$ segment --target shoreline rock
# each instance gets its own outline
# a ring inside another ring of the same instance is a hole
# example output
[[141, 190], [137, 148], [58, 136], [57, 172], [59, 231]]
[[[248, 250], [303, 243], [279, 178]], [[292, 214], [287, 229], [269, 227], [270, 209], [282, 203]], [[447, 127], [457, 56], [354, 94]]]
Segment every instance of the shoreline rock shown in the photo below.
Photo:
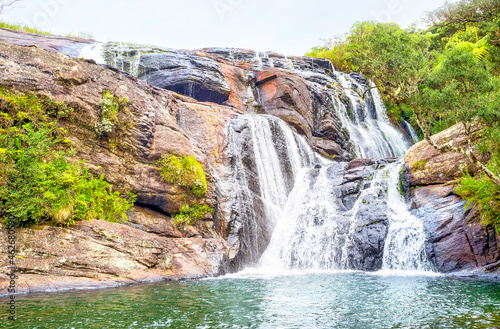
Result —
[[[58, 227], [43, 225], [32, 228], [19, 228], [16, 236], [17, 256], [15, 261], [19, 277], [16, 284], [16, 291], [23, 293], [65, 289], [98, 288], [144, 282], [200, 278], [214, 276], [221, 273], [227, 257], [227, 243], [216, 236], [203, 235], [196, 228], [186, 226], [178, 228], [172, 224], [172, 219], [166, 216], [159, 216], [154, 211], [136, 206], [129, 213], [130, 220], [126, 224], [112, 223], [100, 220], [89, 222], [78, 222], [72, 227]], [[7, 293], [8, 279], [7, 274], [3, 270], [0, 274], [0, 296]], [[7, 229], [1, 228], [0, 233], [0, 249], [7, 250]]]

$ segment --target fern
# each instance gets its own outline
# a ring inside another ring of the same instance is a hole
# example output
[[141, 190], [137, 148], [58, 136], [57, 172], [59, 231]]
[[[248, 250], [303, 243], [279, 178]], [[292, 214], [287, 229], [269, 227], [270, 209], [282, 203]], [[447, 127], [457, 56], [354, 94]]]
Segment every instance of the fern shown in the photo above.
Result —
[[[466, 31], [461, 32], [457, 32], [453, 37], [449, 38], [447, 45], [448, 48], [457, 48], [465, 50], [472, 52], [476, 60], [479, 62], [486, 60], [489, 56], [490, 48], [488, 42], [488, 35], [480, 39], [479, 38], [477, 32], [477, 27], [467, 27]], [[471, 41], [473, 39], [475, 43]]]

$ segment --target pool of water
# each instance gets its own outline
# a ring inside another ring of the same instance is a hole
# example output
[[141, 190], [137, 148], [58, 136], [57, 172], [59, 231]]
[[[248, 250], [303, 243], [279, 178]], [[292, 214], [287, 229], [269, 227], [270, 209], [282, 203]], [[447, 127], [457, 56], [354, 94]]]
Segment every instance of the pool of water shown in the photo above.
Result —
[[299, 273], [278, 276], [249, 273], [196, 281], [167, 282], [101, 290], [18, 296], [17, 307], [18, 318], [15, 322], [7, 321], [6, 299], [0, 299], [0, 328], [233, 328], [443, 328], [491, 328], [500, 327], [500, 282], [440, 276], [419, 276], [385, 275], [360, 272]]

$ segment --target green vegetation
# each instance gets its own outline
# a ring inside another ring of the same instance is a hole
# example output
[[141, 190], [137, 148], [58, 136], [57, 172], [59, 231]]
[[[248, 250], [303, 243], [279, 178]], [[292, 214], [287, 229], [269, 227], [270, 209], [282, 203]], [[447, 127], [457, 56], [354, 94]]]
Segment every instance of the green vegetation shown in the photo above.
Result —
[[[52, 34], [52, 33], [35, 28], [22, 24], [13, 23], [1, 22], [0, 20], [0, 28], [10, 29], [12, 30], [32, 33], [49, 35]], [[90, 39], [94, 39], [93, 35], [89, 33], [82, 32], [77, 34], [73, 34], [59, 35], [62, 36], [75, 38]]]
[[[480, 209], [485, 224], [492, 223], [500, 228], [500, 197], [498, 193], [500, 186], [500, 93], [500, 2], [496, 0], [461, 0], [454, 3], [450, 3], [427, 15], [429, 26], [425, 31], [414, 28], [404, 29], [393, 23], [364, 22], [356, 23], [347, 35], [330, 40], [320, 47], [313, 48], [307, 55], [329, 58], [337, 69], [361, 72], [375, 83], [381, 92], [391, 118], [396, 121], [404, 119], [419, 127], [419, 132], [438, 152], [457, 152], [465, 155], [479, 168], [480, 174], [473, 177], [467, 174], [460, 180], [458, 189], [461, 195]], [[481, 126], [478, 145], [483, 159], [491, 159], [485, 163], [467, 148], [456, 148], [446, 143], [438, 144], [429, 137], [455, 124], [460, 124], [468, 137], [470, 144], [474, 143], [477, 124]]]
[[128, 116], [130, 111], [127, 106], [129, 103], [126, 98], [121, 98], [116, 96], [108, 90], [104, 90], [100, 104], [100, 121], [96, 123], [96, 131], [102, 136], [106, 136], [114, 131], [114, 130], [123, 128], [119, 121], [118, 116], [119, 112], [124, 112], [125, 115]]
[[183, 224], [192, 225], [197, 221], [202, 220], [205, 214], [211, 214], [213, 211], [213, 209], [206, 205], [199, 205], [189, 206], [186, 204], [184, 204], [179, 211], [179, 213], [174, 216], [174, 224], [179, 225]]
[[412, 166], [414, 168], [412, 169], [419, 170], [424, 170], [426, 165], [427, 161], [423, 160], [418, 160], [420, 161], [415, 161]]
[[37, 95], [28, 91], [20, 92], [1, 87], [0, 93], [0, 216], [5, 220], [10, 217], [16, 218], [20, 225], [27, 226], [45, 221], [59, 224], [72, 225], [78, 220], [102, 219], [114, 222], [126, 218], [125, 213], [132, 205], [136, 196], [128, 194], [126, 198], [121, 198], [119, 192], [112, 190], [112, 186], [104, 180], [103, 176], [95, 179], [82, 164], [71, 159], [75, 153], [70, 146], [70, 140], [66, 138], [66, 131], [57, 124], [58, 120], [70, 115], [74, 110], [63, 103], [57, 102], [46, 96]]
[[467, 201], [466, 207], [473, 205], [481, 212], [483, 223], [486, 225], [495, 224], [496, 230], [500, 235], [500, 225], [498, 225], [498, 220], [500, 217], [500, 209], [499, 205], [500, 195], [500, 186], [496, 185], [489, 179], [483, 175], [479, 177], [473, 177], [467, 173], [460, 179], [460, 185], [457, 187], [456, 192]]
[[40, 34], [45, 34], [47, 35], [51, 33], [49, 32], [48, 32], [40, 30], [24, 25], [13, 23], [1, 22], [0, 20], [0, 28], [10, 29], [13, 30], [26, 32]]
[[[207, 191], [206, 176], [202, 166], [193, 156], [177, 156], [170, 154], [164, 154], [161, 159], [157, 162], [162, 178], [167, 182], [171, 184], [176, 184], [184, 188], [198, 198], [205, 196]], [[186, 202], [187, 194], [184, 199], [184, 203], [173, 218], [176, 225], [186, 224], [191, 225], [200, 220], [202, 220], [205, 214], [211, 214], [214, 210], [207, 205], [199, 204], [189, 206]]]
[[171, 184], [177, 184], [187, 189], [197, 197], [203, 197], [207, 191], [206, 176], [202, 166], [193, 156], [182, 156], [178, 157], [171, 154], [165, 154], [158, 162], [158, 164], [162, 178], [167, 182]]

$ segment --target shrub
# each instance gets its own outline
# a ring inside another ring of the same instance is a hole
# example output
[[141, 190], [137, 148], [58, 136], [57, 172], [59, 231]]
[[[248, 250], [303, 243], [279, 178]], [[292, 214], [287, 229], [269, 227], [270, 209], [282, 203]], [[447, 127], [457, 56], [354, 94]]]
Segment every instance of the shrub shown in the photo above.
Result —
[[101, 219], [111, 221], [126, 219], [125, 213], [133, 204], [135, 197], [132, 193], [122, 199], [117, 191], [112, 192], [112, 186], [104, 180], [103, 176], [96, 178], [91, 175], [81, 162], [75, 163], [69, 160], [74, 154], [69, 145], [69, 140], [65, 138], [66, 131], [57, 126], [57, 119], [73, 111], [64, 104], [56, 102], [45, 96], [40, 96], [27, 92], [21, 93], [0, 88], [0, 216], [17, 218], [20, 225], [27, 226], [44, 221], [48, 221], [69, 225], [78, 220]]
[[0, 22], [0, 28], [10, 29], [13, 30], [26, 32], [40, 34], [45, 34], [47, 35], [51, 33], [45, 31], [39, 30], [35, 28], [24, 25], [14, 23]]
[[206, 205], [195, 205], [190, 207], [186, 204], [183, 204], [180, 210], [180, 213], [174, 216], [174, 224], [177, 225], [185, 224], [192, 225], [197, 221], [202, 220], [205, 214], [211, 214], [213, 211], [213, 209]]
[[114, 95], [108, 89], [103, 91], [102, 99], [99, 105], [100, 107], [100, 121], [96, 123], [96, 130], [101, 136], [109, 134], [114, 131], [116, 127], [120, 125], [118, 118], [118, 112], [123, 111], [127, 116], [129, 111], [127, 106], [129, 103], [127, 99], [118, 97]]
[[193, 156], [184, 156], [178, 157], [172, 154], [168, 154], [162, 156], [158, 163], [160, 170], [160, 174], [165, 181], [171, 184], [177, 184], [188, 189], [197, 197], [202, 197], [207, 193], [206, 176], [202, 166]]
[[460, 179], [458, 187], [456, 189], [457, 194], [467, 201], [465, 207], [468, 208], [473, 205], [480, 211], [482, 221], [485, 226], [494, 225], [498, 233], [500, 234], [500, 187], [488, 178], [484, 176], [480, 177], [472, 177], [467, 171], [461, 179]]

